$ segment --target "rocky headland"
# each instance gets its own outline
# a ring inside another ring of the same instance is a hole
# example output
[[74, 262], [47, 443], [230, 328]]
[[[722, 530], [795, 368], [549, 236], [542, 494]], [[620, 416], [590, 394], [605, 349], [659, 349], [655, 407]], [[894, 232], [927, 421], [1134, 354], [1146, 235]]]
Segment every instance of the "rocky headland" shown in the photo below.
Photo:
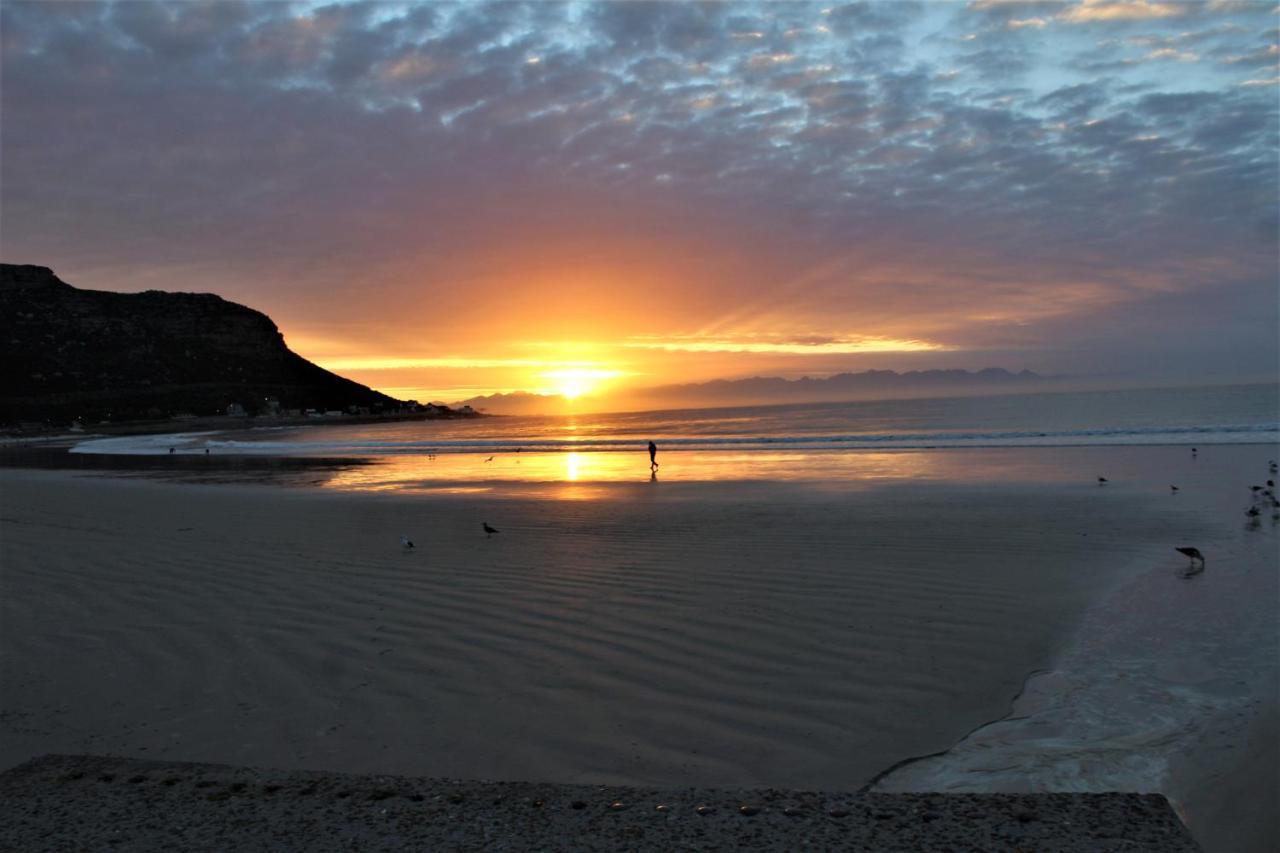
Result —
[[303, 415], [308, 409], [369, 415], [403, 411], [408, 404], [325, 370], [290, 350], [275, 323], [267, 315], [213, 294], [155, 291], [124, 293], [80, 289], [63, 282], [46, 266], [0, 264], [0, 362], [3, 366], [3, 388], [0, 392], [0, 424], [67, 424], [238, 415]]

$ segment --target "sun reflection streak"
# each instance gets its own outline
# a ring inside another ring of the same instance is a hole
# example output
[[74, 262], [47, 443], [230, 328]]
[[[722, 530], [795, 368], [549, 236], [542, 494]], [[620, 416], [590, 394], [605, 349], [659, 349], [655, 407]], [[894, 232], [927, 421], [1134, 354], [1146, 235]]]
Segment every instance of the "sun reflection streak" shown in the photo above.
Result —
[[[633, 451], [608, 452], [569, 450], [545, 452], [525, 450], [521, 453], [442, 453], [437, 456], [413, 455], [382, 457], [374, 463], [332, 473], [324, 485], [334, 490], [435, 492], [492, 490], [504, 483], [574, 486], [573, 499], [585, 499], [596, 492], [579, 490], [592, 485], [650, 482], [649, 460], [642, 444]], [[886, 482], [918, 482], [966, 476], [973, 471], [974, 458], [984, 458], [970, 450], [963, 453], [953, 450], [938, 453], [918, 450], [854, 451], [666, 451], [659, 480], [664, 483], [697, 483], [759, 481], [825, 483], [841, 488], [859, 489]], [[1018, 479], [996, 465], [996, 472], [1007, 479]]]

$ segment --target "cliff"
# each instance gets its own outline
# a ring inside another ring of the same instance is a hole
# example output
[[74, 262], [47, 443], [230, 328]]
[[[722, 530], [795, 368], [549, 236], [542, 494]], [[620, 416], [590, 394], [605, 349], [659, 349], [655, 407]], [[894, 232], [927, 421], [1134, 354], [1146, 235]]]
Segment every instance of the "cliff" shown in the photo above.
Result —
[[265, 314], [210, 294], [151, 291], [131, 294], [78, 289], [60, 280], [48, 267], [0, 263], [0, 423], [27, 420], [120, 420], [165, 417], [185, 413], [199, 415], [222, 414], [230, 404], [240, 404], [250, 415], [265, 408], [267, 398], [274, 398], [282, 408], [344, 409], [350, 406], [397, 409], [401, 402], [323, 369], [289, 350], [278, 328]]

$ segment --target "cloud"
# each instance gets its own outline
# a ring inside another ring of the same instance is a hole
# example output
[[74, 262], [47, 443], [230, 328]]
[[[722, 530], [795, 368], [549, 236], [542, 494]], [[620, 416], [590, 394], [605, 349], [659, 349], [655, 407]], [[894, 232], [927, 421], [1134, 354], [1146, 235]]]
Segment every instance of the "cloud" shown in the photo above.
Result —
[[1071, 23], [1084, 23], [1102, 21], [1131, 21], [1180, 17], [1192, 11], [1191, 4], [1180, 2], [1163, 2], [1163, 0], [1082, 0], [1082, 2], [1059, 13], [1059, 19]]
[[797, 355], [844, 355], [873, 353], [938, 351], [947, 349], [944, 345], [922, 340], [903, 340], [872, 336], [861, 336], [845, 339], [836, 339], [823, 335], [778, 340], [754, 334], [735, 337], [712, 337], [694, 336], [672, 337], [638, 337], [627, 339], [621, 344], [625, 347], [640, 349], [657, 349], [671, 352], [714, 353], [719, 352]]

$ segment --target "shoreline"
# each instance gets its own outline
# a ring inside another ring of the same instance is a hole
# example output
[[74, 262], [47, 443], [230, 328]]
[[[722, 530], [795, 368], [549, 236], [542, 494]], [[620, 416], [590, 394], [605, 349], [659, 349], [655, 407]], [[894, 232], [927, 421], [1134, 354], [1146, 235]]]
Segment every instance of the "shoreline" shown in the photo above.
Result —
[[143, 435], [178, 435], [196, 432], [219, 433], [245, 431], [262, 428], [376, 424], [421, 421], [449, 421], [504, 417], [481, 412], [469, 414], [456, 413], [444, 416], [416, 412], [402, 414], [321, 416], [317, 417], [205, 416], [181, 420], [135, 421], [93, 425], [93, 429], [73, 433], [69, 426], [41, 428], [33, 430], [14, 430], [0, 431], [0, 448], [67, 443], [67, 445], [96, 438]]

